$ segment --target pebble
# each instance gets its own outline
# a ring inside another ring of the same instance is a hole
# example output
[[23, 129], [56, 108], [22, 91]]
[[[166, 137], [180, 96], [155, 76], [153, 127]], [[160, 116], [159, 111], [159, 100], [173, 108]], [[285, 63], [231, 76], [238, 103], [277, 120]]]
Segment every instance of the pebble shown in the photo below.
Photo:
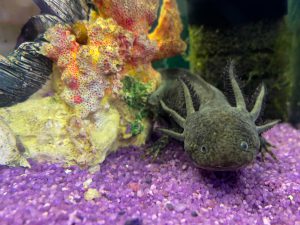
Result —
[[133, 218], [135, 219], [127, 220], [124, 225], [143, 225], [143, 221], [142, 220], [138, 218]]
[[135, 192], [139, 191], [140, 187], [139, 183], [134, 182], [130, 182], [128, 185], [129, 188], [134, 192]]
[[187, 170], [188, 166], [187, 164], [183, 164], [182, 169], [183, 171]]
[[174, 208], [173, 204], [169, 203], [167, 203], [166, 206], [167, 209], [171, 211], [175, 210], [174, 209]]
[[137, 193], [137, 197], [142, 197], [144, 194], [142, 190], [138, 190]]
[[191, 216], [196, 217], [198, 216], [198, 213], [196, 211], [192, 211], [191, 214]]
[[85, 200], [90, 201], [100, 197], [100, 194], [97, 189], [95, 189], [91, 188], [87, 190], [84, 195]]
[[145, 183], [149, 184], [150, 186], [152, 183], [152, 176], [151, 175], [147, 175], [145, 178]]
[[187, 207], [185, 204], [177, 203], [179, 204], [175, 204], [174, 207], [175, 211], [180, 212], [180, 213], [185, 211]]
[[91, 184], [93, 181], [93, 180], [94, 179], [90, 178], [88, 179], [85, 181], [84, 181], [83, 185], [84, 189], [88, 189]]
[[122, 216], [122, 215], [126, 214], [126, 211], [120, 211], [119, 210], [118, 215]]

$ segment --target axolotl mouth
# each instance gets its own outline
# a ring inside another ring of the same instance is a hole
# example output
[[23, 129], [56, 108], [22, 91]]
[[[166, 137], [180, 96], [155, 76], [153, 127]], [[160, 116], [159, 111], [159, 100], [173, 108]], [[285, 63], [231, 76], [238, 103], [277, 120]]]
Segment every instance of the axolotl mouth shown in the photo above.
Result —
[[252, 163], [252, 161], [248, 163], [244, 163], [236, 164], [235, 166], [234, 162], [230, 162], [229, 160], [229, 162], [223, 165], [206, 166], [202, 166], [197, 164], [198, 163], [194, 163], [195, 166], [201, 169], [209, 170], [214, 171], [235, 171], [243, 168], [247, 166]]
[[233, 166], [231, 165], [233, 164], [229, 165], [231, 162], [230, 163], [229, 161], [228, 166], [222, 165], [217, 165], [213, 167], [204, 167], [206, 168], [199, 167], [199, 168], [215, 171], [235, 171], [243, 168], [250, 164], [251, 163], [247, 164], [242, 164]]
[[185, 149], [187, 154], [194, 165], [199, 168], [202, 169], [214, 171], [233, 171], [241, 169], [253, 163], [257, 155], [258, 151], [255, 149], [260, 147], [258, 146], [255, 148], [252, 147], [246, 151], [242, 151], [238, 148], [230, 147], [223, 146], [223, 148], [216, 148], [219, 142], [214, 142], [215, 145], [205, 145], [207, 151], [205, 151], [199, 147], [189, 148], [186, 144]]
[[212, 171], [236, 171], [241, 169], [245, 167], [250, 164], [251, 164], [251, 162], [248, 164], [240, 164], [236, 165], [232, 162], [229, 162], [223, 165], [201, 165], [196, 162], [191, 157], [192, 164], [196, 167], [200, 169]]

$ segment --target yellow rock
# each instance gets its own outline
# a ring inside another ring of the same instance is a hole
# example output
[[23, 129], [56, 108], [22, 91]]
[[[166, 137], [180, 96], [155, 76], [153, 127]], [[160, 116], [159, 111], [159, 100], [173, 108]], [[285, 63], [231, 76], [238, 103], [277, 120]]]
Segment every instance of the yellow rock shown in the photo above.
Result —
[[72, 153], [70, 150], [72, 147], [72, 143], [68, 137], [68, 133], [66, 128], [68, 120], [72, 114], [72, 113], [66, 105], [61, 102], [59, 102], [53, 97], [50, 97], [41, 99], [32, 100], [7, 108], [0, 108], [0, 115], [9, 126], [15, 135], [18, 136], [26, 151], [25, 155], [35, 158], [44, 159], [50, 159], [50, 161], [65, 161], [68, 157], [70, 160]]
[[84, 189], [88, 189], [92, 182], [93, 182], [92, 178], [90, 178], [86, 180], [83, 184]]
[[[82, 118], [76, 114], [76, 112], [59, 98], [53, 97], [31, 99], [27, 101], [8, 108], [0, 108], [0, 116], [3, 121], [0, 125], [0, 132], [4, 136], [0, 142], [0, 155], [9, 152], [15, 154], [7, 155], [6, 163], [0, 162], [1, 165], [29, 166], [25, 158], [32, 158], [38, 161], [56, 162], [63, 163], [67, 165], [78, 165], [91, 167], [103, 162], [108, 154], [123, 146], [134, 145], [139, 146], [144, 144], [150, 132], [151, 125], [148, 119], [144, 119], [143, 124], [145, 128], [143, 132], [139, 135], [125, 139], [121, 139], [121, 120], [126, 121], [127, 119], [126, 114], [130, 115], [130, 111], [125, 109], [128, 106], [123, 105], [124, 111], [118, 110], [104, 99], [99, 111], [92, 114], [87, 118]], [[16, 136], [25, 150], [24, 157], [19, 154], [17, 147], [17, 141]], [[1, 151], [2, 148], [11, 149], [8, 151]], [[9, 142], [4, 140], [10, 140]]]
[[39, 161], [58, 162], [63, 162], [68, 165], [77, 164], [84, 166], [93, 166], [102, 162], [109, 153], [117, 148], [117, 140], [119, 132], [120, 116], [117, 110], [111, 106], [107, 109], [104, 109], [92, 115], [91, 118], [83, 119], [76, 115], [72, 109], [62, 101], [55, 97], [44, 98], [31, 100], [16, 105], [12, 107], [0, 109], [0, 116], [11, 131], [11, 137], [18, 137], [26, 150], [24, 155]]
[[0, 119], [0, 165], [15, 166], [31, 167], [30, 166], [28, 162], [22, 155], [23, 146], [20, 144], [18, 139], [14, 134], [7, 124]]
[[96, 199], [100, 197], [100, 194], [97, 189], [91, 188], [87, 190], [84, 195], [85, 200], [90, 201]]

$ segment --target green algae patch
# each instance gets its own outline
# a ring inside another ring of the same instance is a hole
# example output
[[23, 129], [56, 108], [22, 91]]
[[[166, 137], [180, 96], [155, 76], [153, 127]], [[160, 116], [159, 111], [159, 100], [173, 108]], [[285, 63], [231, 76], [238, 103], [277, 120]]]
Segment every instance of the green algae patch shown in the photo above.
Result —
[[127, 76], [122, 80], [123, 85], [123, 89], [122, 90], [121, 95], [123, 99], [127, 104], [128, 106], [134, 110], [135, 118], [130, 124], [130, 132], [131, 132], [133, 136], [135, 136], [141, 133], [144, 129], [143, 122], [144, 117], [145, 119], [149, 115], [147, 107], [147, 100], [149, 96], [151, 93], [151, 89], [152, 89], [150, 84], [146, 84], [133, 77]]

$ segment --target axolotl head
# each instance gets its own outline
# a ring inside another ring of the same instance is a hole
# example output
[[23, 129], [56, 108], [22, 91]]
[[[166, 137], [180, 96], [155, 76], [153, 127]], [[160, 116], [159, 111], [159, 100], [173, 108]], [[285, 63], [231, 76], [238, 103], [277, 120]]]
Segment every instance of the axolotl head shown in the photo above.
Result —
[[248, 115], [244, 114], [232, 107], [225, 109], [210, 109], [198, 111], [187, 116], [186, 121], [186, 125], [184, 131], [184, 148], [198, 167], [210, 170], [235, 170], [251, 163], [256, 156], [260, 147], [260, 141], [259, 134], [254, 123], [251, 120]]
[[160, 129], [165, 133], [174, 138], [184, 142], [184, 148], [196, 165], [201, 168], [209, 170], [224, 171], [236, 170], [250, 164], [255, 158], [260, 148], [261, 142], [260, 134], [273, 126], [279, 121], [275, 121], [261, 126], [256, 126], [255, 122], [259, 116], [265, 92], [265, 88], [263, 84], [255, 104], [251, 112], [247, 111], [244, 99], [240, 89], [234, 77], [232, 63], [230, 69], [230, 78], [234, 93], [236, 102], [236, 106], [232, 106], [228, 103], [224, 104], [210, 104], [203, 108], [196, 111], [193, 104], [191, 95], [187, 86], [182, 80], [180, 81], [183, 87], [185, 97], [187, 114], [186, 118], [183, 118], [177, 113], [161, 102], [162, 108], [171, 115], [174, 119], [184, 130], [181, 134], [170, 130]]

